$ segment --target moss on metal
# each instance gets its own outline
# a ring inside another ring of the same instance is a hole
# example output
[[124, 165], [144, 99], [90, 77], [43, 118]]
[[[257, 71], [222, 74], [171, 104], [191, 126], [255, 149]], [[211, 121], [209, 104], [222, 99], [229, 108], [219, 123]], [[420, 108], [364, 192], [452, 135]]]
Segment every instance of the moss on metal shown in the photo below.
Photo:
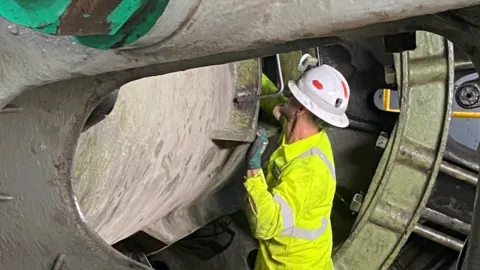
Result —
[[281, 62], [283, 77], [285, 84], [290, 80], [296, 80], [300, 77], [302, 73], [298, 68], [298, 64], [302, 55], [300, 51], [294, 51], [292, 52], [280, 54], [280, 58]]
[[252, 116], [248, 114], [244, 113], [243, 113], [240, 111], [235, 111], [235, 112], [232, 116], [232, 121], [238, 126], [243, 128], [247, 128], [251, 127], [252, 120]]
[[260, 72], [258, 63], [258, 59], [250, 59], [248, 60], [240, 61], [235, 63], [235, 69], [234, 73], [235, 79], [235, 88], [239, 89], [254, 88], [258, 85], [258, 73]]
[[[259, 73], [261, 72], [259, 64], [258, 59], [251, 59], [247, 60], [241, 61], [234, 63], [234, 85], [236, 92], [241, 91], [247, 91], [253, 94], [257, 91], [259, 82]], [[252, 127], [252, 123], [253, 119], [251, 113], [246, 113], [242, 110], [235, 109], [232, 115], [232, 121], [239, 127], [248, 129]]]
[[[82, 147], [79, 148], [80, 152], [77, 157], [75, 163], [74, 170], [73, 174], [76, 181], [76, 190], [77, 194], [84, 194], [83, 190], [85, 190], [88, 186], [88, 181], [84, 181], [83, 177], [90, 169], [94, 159], [96, 155], [96, 141], [93, 135], [89, 134], [87, 138], [85, 143], [79, 143]], [[96, 179], [94, 176], [90, 179]]]

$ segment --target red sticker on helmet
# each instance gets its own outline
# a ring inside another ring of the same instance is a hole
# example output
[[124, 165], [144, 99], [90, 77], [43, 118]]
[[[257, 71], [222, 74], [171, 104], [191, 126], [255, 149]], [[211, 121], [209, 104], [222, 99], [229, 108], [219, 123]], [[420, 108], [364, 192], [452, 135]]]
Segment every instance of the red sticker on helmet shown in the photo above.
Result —
[[341, 82], [343, 89], [344, 93], [344, 97], [347, 98], [348, 96], [348, 92], [347, 87], [344, 81], [341, 81]]
[[317, 80], [313, 80], [312, 83], [318, 90], [322, 90], [323, 89], [323, 85]]

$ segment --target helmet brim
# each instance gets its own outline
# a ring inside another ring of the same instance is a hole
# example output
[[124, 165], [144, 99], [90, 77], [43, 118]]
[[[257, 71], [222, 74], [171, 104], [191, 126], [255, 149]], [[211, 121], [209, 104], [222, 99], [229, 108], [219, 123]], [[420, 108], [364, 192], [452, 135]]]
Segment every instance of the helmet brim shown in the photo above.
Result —
[[307, 96], [302, 92], [300, 90], [294, 81], [291, 80], [287, 83], [293, 96], [308, 110], [317, 117], [331, 125], [341, 128], [346, 128], [349, 124], [349, 120], [345, 113], [340, 115], [331, 113], [321, 108], [313, 103], [308, 96]]

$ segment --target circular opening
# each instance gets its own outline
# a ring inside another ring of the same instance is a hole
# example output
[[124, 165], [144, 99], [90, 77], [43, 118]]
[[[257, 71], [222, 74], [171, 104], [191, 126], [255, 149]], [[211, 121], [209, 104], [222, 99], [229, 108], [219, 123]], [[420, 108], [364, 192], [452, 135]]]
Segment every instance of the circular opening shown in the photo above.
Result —
[[82, 130], [83, 133], [106, 118], [112, 111], [114, 107], [117, 100], [118, 96], [119, 89], [116, 89], [105, 98], [100, 103], [91, 113], [88, 117], [84, 124], [84, 126]]

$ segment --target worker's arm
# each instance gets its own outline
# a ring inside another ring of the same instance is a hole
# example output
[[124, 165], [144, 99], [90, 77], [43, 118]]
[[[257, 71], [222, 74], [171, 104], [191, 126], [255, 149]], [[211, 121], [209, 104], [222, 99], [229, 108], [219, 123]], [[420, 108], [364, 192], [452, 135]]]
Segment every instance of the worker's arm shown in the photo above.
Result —
[[[287, 102], [287, 98], [286, 98], [282, 95], [280, 95], [280, 96], [272, 98], [268, 98], [260, 100], [260, 105], [261, 109], [265, 111], [266, 113], [272, 117], [273, 117], [278, 120], [280, 119], [279, 107], [277, 105]], [[278, 91], [278, 89], [274, 83], [264, 74], [262, 74], [262, 94], [272, 94]]]
[[265, 240], [271, 239], [279, 234], [284, 230], [290, 228], [295, 225], [295, 221], [296, 215], [299, 215], [305, 211], [305, 195], [308, 194], [307, 185], [310, 175], [302, 173], [303, 169], [293, 170], [283, 176], [280, 184], [274, 188], [271, 194], [268, 190], [265, 178], [262, 170], [251, 170], [250, 173], [257, 172], [254, 176], [248, 177], [244, 184], [247, 192], [247, 206], [245, 210], [255, 238]]

